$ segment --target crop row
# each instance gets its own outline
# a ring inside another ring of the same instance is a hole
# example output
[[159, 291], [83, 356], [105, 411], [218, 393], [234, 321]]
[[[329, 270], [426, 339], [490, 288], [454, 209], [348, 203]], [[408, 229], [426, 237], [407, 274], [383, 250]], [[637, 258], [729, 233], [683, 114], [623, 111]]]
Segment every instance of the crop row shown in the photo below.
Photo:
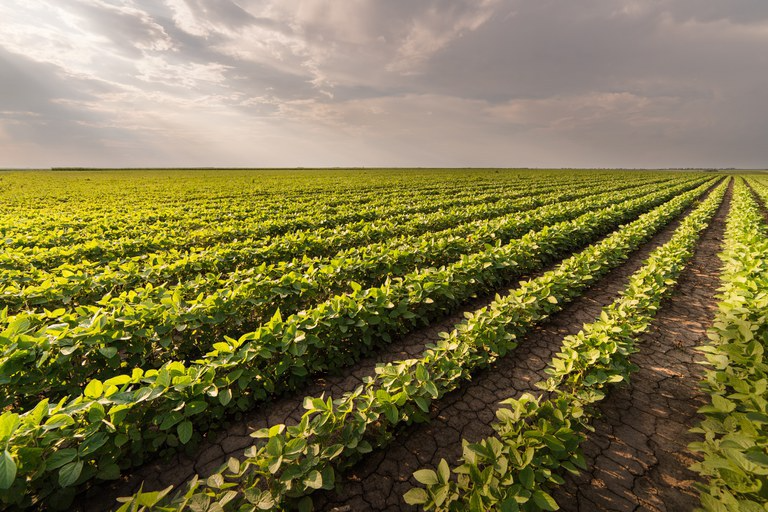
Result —
[[[183, 235], [174, 235], [169, 227], [151, 232], [144, 237], [130, 236], [111, 240], [91, 239], [80, 243], [51, 247], [31, 246], [14, 248], [0, 256], [0, 269], [25, 269], [30, 266], [49, 269], [67, 263], [85, 260], [106, 263], [135, 256], [146, 257], [147, 253], [173, 250], [180, 252], [221, 242], [225, 244], [232, 241], [252, 244], [293, 233], [306, 247], [308, 238], [313, 241], [318, 236], [329, 238], [340, 233], [363, 233], [370, 237], [378, 234], [379, 238], [369, 240], [380, 240], [388, 231], [372, 229], [378, 219], [387, 226], [402, 225], [405, 233], [408, 228], [415, 230], [427, 225], [431, 229], [442, 229], [441, 221], [445, 215], [441, 208], [419, 205], [411, 208], [416, 210], [427, 209], [428, 213], [402, 213], [408, 203], [419, 199], [410, 197], [405, 203], [372, 208], [355, 208], [345, 209], [335, 216], [323, 216], [313, 208], [304, 208], [300, 214], [291, 216], [283, 212], [274, 217], [254, 222], [231, 222], [224, 216], [220, 221], [196, 230], [181, 228]], [[460, 201], [455, 205], [453, 199], [441, 200], [446, 205], [443, 209], [467, 219], [485, 218], [510, 211], [508, 203], [517, 199], [525, 200], [543, 194], [556, 194], [557, 183], [538, 185], [532, 189], [509, 195], [502, 201], [467, 205]], [[570, 190], [584, 190], [584, 183], [577, 182], [563, 188]]]
[[[71, 208], [72, 201], [58, 204], [44, 204], [50, 194], [40, 197], [38, 203], [29, 202], [9, 208], [0, 217], [0, 232], [3, 236], [24, 233], [11, 244], [27, 245], [47, 243], [42, 239], [36, 240], [37, 236], [59, 237], [62, 244], [70, 244], [85, 236], [112, 238], [129, 234], [142, 235], [178, 222], [195, 229], [213, 221], [227, 219], [235, 221], [250, 219], [254, 221], [281, 215], [292, 216], [306, 208], [333, 215], [338, 210], [363, 205], [376, 207], [414, 197], [436, 199], [443, 197], [467, 198], [497, 193], [512, 193], [529, 187], [530, 181], [517, 176], [507, 176], [493, 183], [449, 182], [416, 183], [408, 182], [398, 186], [390, 180], [386, 185], [366, 186], [359, 182], [349, 189], [333, 189], [331, 195], [322, 187], [313, 187], [307, 183], [294, 192], [270, 193], [269, 188], [247, 186], [236, 192], [226, 192], [222, 190], [199, 190], [193, 196], [188, 191], [177, 191], [165, 184], [156, 196], [137, 193], [131, 197], [130, 208], [131, 215], [126, 217], [126, 204], [106, 204], [102, 201], [82, 201]], [[563, 177], [548, 175], [536, 181], [535, 186], [556, 182], [563, 183]], [[579, 177], [575, 180], [590, 179], [594, 177]], [[254, 202], [260, 206], [258, 210], [253, 209]], [[61, 205], [67, 205], [62, 212]]]
[[493, 427], [497, 434], [473, 443], [463, 441], [463, 462], [451, 471], [446, 461], [441, 460], [438, 470], [424, 469], [415, 472], [413, 477], [425, 487], [411, 489], [404, 497], [408, 503], [420, 505], [424, 510], [481, 512], [487, 510], [557, 510], [558, 506], [548, 491], [563, 483], [563, 472], [578, 474], [579, 468], [587, 469], [579, 446], [586, 439], [590, 421], [595, 415], [597, 403], [603, 399], [607, 388], [628, 380], [630, 373], [636, 369], [629, 357], [640, 349], [636, 345], [638, 336], [647, 330], [664, 298], [672, 292], [679, 276], [694, 253], [700, 234], [707, 226], [722, 201], [724, 189], [720, 189], [684, 220], [667, 243], [653, 251], [642, 267], [632, 275], [620, 297], [604, 308], [596, 321], [583, 327], [579, 333], [564, 338], [562, 348], [546, 369], [549, 378], [538, 385], [547, 393], [540, 398], [528, 393], [502, 401]]
[[[503, 211], [501, 217], [465, 222], [468, 213], [455, 214], [443, 213], [442, 219], [458, 225], [433, 233], [434, 225], [397, 226], [394, 222], [367, 225], [359, 230], [338, 232], [334, 235], [326, 232], [293, 234], [263, 242], [244, 242], [183, 254], [173, 252], [160, 255], [148, 255], [102, 265], [93, 263], [71, 265], [48, 271], [38, 269], [5, 273], [6, 285], [0, 292], [0, 305], [8, 306], [11, 314], [23, 308], [56, 309], [65, 305], [91, 304], [107, 293], [115, 295], [145, 283], [177, 283], [176, 289], [183, 290], [183, 299], [213, 292], [218, 285], [235, 286], [249, 277], [267, 273], [274, 276], [297, 272], [302, 274], [321, 264], [344, 265], [348, 259], [376, 257], [374, 253], [385, 254], [394, 251], [407, 250], [415, 244], [434, 245], [434, 240], [478, 239], [485, 235], [484, 243], [495, 243], [488, 226], [515, 222], [513, 214]], [[528, 199], [509, 202], [507, 207], [514, 212], [528, 211], [540, 202], [544, 206], [561, 204], [568, 197], [555, 194], [548, 198]], [[627, 185], [601, 187], [596, 191], [606, 193], [626, 190]], [[372, 238], [381, 238], [386, 231], [391, 232], [384, 242], [366, 245]], [[417, 239], [396, 237], [398, 233], [413, 235]], [[231, 268], [236, 267], [228, 276], [217, 275]], [[682, 182], [690, 187], [703, 180]], [[639, 190], [650, 191], [657, 187], [649, 185]], [[423, 263], [435, 265], [426, 258]], [[332, 262], [327, 262], [327, 255], [331, 255]]]
[[[311, 265], [298, 271], [277, 267], [277, 273], [247, 271], [221, 284], [220, 288], [207, 295], [202, 284], [185, 301], [183, 294], [190, 286], [169, 289], [149, 287], [106, 299], [93, 306], [81, 306], [69, 311], [63, 310], [4, 318], [5, 313], [0, 314], [0, 321], [7, 326], [2, 334], [6, 341], [0, 359], [0, 383], [8, 391], [0, 405], [14, 404], [24, 407], [29, 400], [41, 395], [53, 400], [78, 390], [90, 378], [110, 378], [118, 367], [149, 368], [169, 359], [199, 357], [226, 334], [234, 335], [234, 330], [248, 331], [275, 314], [275, 304], [280, 304], [281, 312], [290, 314], [313, 306], [333, 295], [344, 293], [356, 278], [359, 288], [380, 285], [394, 270], [416, 272], [404, 277], [405, 287], [410, 279], [420, 279], [420, 273], [413, 268], [422, 264], [435, 266], [455, 260], [484, 248], [486, 243], [495, 239], [498, 247], [529, 231], [543, 228], [587, 212], [616, 205], [613, 225], [669, 199], [688, 187], [680, 186], [656, 192], [640, 189], [641, 198], [622, 202], [635, 194], [600, 196], [577, 204], [553, 205], [477, 230], [473, 238], [430, 239], [415, 246], [384, 247], [378, 252], [369, 247], [360, 258], [348, 258], [325, 264]], [[538, 257], [551, 257], [553, 250], [561, 254], [574, 247], [564, 242], [561, 234], [560, 245], [551, 248]], [[444, 275], [450, 280], [464, 265], [460, 262], [443, 269]], [[588, 214], [575, 224], [593, 224], [594, 214]], [[396, 300], [397, 294], [390, 292], [388, 300]], [[546, 236], [538, 238], [537, 243], [549, 241]], [[480, 253], [496, 250], [493, 245]], [[531, 268], [523, 266], [518, 273]]]
[[[98, 307], [79, 307], [74, 313], [60, 314], [53, 321], [47, 318], [60, 312], [37, 315], [21, 315], [11, 318], [4, 335], [10, 341], [5, 347], [2, 369], [8, 392], [6, 400], [11, 401], [22, 388], [31, 398], [40, 393], [55, 401], [68, 390], [77, 392], [85, 378], [98, 371], [101, 379], [112, 377], [118, 366], [128, 359], [129, 367], [144, 367], [154, 351], [161, 352], [165, 347], [161, 336], [172, 331], [187, 352], [195, 348], [190, 344], [199, 338], [186, 332], [175, 333], [193, 322], [216, 322], [214, 315], [225, 317], [222, 311], [227, 311], [238, 296], [245, 295], [244, 308], [258, 309], [260, 304], [271, 306], [271, 301], [261, 301], [271, 285], [285, 307], [312, 288], [312, 281], [294, 273], [279, 278], [278, 282], [267, 281], [267, 288], [256, 283], [247, 296], [242, 290], [248, 290], [248, 281], [231, 290], [225, 287], [220, 295], [207, 303], [208, 307], [201, 312], [180, 304], [176, 293], [161, 293], [156, 301], [151, 301], [151, 293], [139, 296], [124, 308], [107, 312]], [[678, 191], [674, 189], [644, 197], [608, 211], [603, 215], [588, 214], [572, 223], [555, 226], [553, 232], [529, 239], [524, 247], [516, 249], [519, 260], [528, 255], [527, 266], [511, 271], [518, 274], [534, 267], [539, 259], [534, 256], [536, 251], [544, 252], [543, 257], [551, 257], [554, 250], [563, 253], [573, 249], [568, 233], [583, 233], [585, 224], [596, 234], [673, 196]], [[427, 284], [444, 278], [451, 282], [470, 268], [461, 261], [445, 269], [433, 269], [431, 278], [423, 276], [417, 271], [394, 290], [383, 286], [378, 292], [388, 300], [398, 301], [413, 281]], [[304, 316], [311, 323], [313, 318], [322, 317], [330, 304], [322, 304]], [[421, 308], [433, 311], [447, 300], [436, 293], [426, 293], [439, 302]], [[335, 264], [323, 268], [326, 278], [341, 270]], [[465, 295], [477, 291], [481, 283], [459, 291]], [[327, 334], [346, 339], [346, 333], [332, 331]], [[199, 353], [212, 345], [210, 340], [197, 349]], [[150, 316], [152, 305], [159, 313]], [[202, 326], [192, 324], [193, 329], [204, 330]], [[494, 252], [495, 248], [489, 247], [484, 253]], [[314, 335], [323, 336], [322, 327]], [[308, 293], [308, 302], [312, 302], [312, 294]], [[369, 291], [357, 294], [365, 296]], [[474, 261], [484, 261], [486, 257]]]
[[[25, 247], [48, 248], [64, 245], [82, 244], [92, 241], [115, 243], [132, 246], [140, 252], [142, 244], [150, 243], [146, 248], [155, 250], [173, 244], [184, 246], [190, 243], [216, 243], [237, 236], [246, 226], [258, 224], [266, 235], [274, 235], [293, 230], [338, 225], [396, 215], [401, 216], [433, 212], [445, 208], [495, 202], [505, 197], [520, 197], [526, 192], [508, 184], [483, 193], [472, 190], [457, 191], [446, 198], [437, 198], [425, 202], [418, 190], [394, 197], [378, 192], [348, 197], [342, 200], [337, 197], [335, 206], [327, 206], [310, 196], [288, 202], [279, 197], [260, 201], [258, 210], [253, 208], [253, 198], [241, 197], [239, 204], [229, 200], [224, 212], [220, 203], [207, 198], [197, 202], [193, 208], [166, 214], [157, 208], [147, 217], [138, 215], [132, 223], [122, 211], [111, 217], [98, 217], [87, 222], [69, 223], [58, 217], [46, 222], [39, 218], [29, 219], [29, 223], [19, 222], [11, 229], [5, 229], [6, 247], [16, 249]], [[534, 188], [534, 192], [547, 189], [554, 184], [545, 180]]]
[[[74, 494], [74, 487], [92, 479], [115, 478], [122, 467], [142, 461], [148, 452], [190, 441], [196, 430], [204, 430], [230, 411], [250, 408], [255, 401], [304, 381], [308, 373], [349, 364], [359, 354], [389, 337], [448, 309], [479, 290], [495, 287], [520, 268], [537, 268], [547, 253], [568, 250], [600, 234], [629, 215], [618, 206], [524, 236], [520, 241], [466, 257], [453, 266], [443, 269], [428, 268], [413, 274], [409, 279], [397, 279], [383, 286], [339, 296], [317, 308], [282, 319], [278, 317], [237, 340], [227, 338], [213, 345], [215, 350], [198, 363], [187, 365], [178, 361], [165, 363], [159, 370], [134, 369], [132, 373], [89, 382], [81, 396], [52, 403], [45, 399], [19, 417], [19, 427], [11, 433], [7, 445], [12, 458], [20, 458], [19, 472], [1, 499], [18, 502], [50, 496], [56, 502]], [[558, 294], [564, 297], [573, 295], [598, 275], [603, 265], [618, 264], [627, 252], [680, 212], [707, 188], [708, 184], [681, 195], [659, 207], [561, 267]], [[549, 305], [549, 292], [555, 285], [537, 280], [538, 292]]]
[[707, 481], [700, 489], [703, 508], [711, 512], [765, 510], [768, 505], [768, 366], [765, 352], [768, 342], [768, 229], [758, 206], [745, 185], [739, 180], [736, 185], [724, 240], [725, 248], [721, 255], [724, 267], [721, 277], [718, 311], [709, 333], [709, 344], [701, 348], [708, 364], [704, 385], [711, 402], [699, 410], [706, 417], [695, 430], [703, 439], [689, 446], [704, 458], [692, 467]]
[[[226, 177], [201, 181], [190, 179], [162, 182], [154, 180], [149, 183], [134, 173], [128, 183], [112, 186], [102, 175], [92, 190], [84, 189], [82, 175], [75, 180], [62, 179], [35, 181], [35, 174], [24, 176], [23, 186], [16, 186], [13, 194], [4, 195], [5, 210], [0, 213], [0, 234], [18, 236], [11, 243], [24, 243], [25, 235], [39, 231], [63, 236], [62, 242], [71, 244], [75, 240], [65, 237], [93, 232], [95, 238], [100, 238], [99, 229], [109, 238], [120, 236], [119, 227], [127, 234], [135, 230], [144, 233], [180, 222], [193, 229], [221, 220], [266, 219], [282, 215], [293, 216], [307, 208], [330, 215], [362, 205], [375, 207], [403, 201], [413, 203], [415, 199], [428, 203], [451, 197], [462, 198], [497, 193], [513, 193], [549, 184], [558, 186], [581, 182], [586, 185], [606, 179], [606, 174], [520, 173], [505, 172], [489, 180], [487, 176], [451, 175], [449, 179], [420, 179], [412, 173], [401, 175], [399, 179], [390, 173], [386, 182], [378, 178], [346, 175], [342, 181], [332, 184], [317, 175], [303, 182], [286, 176], [272, 182], [259, 175], [243, 181], [244, 174], [231, 181]], [[646, 181], [649, 176], [629, 173], [625, 178], [629, 181]], [[657, 173], [649, 178], [662, 181], [670, 178]], [[104, 195], [109, 195], [111, 201], [102, 201]], [[6, 189], [12, 184], [6, 179]], [[23, 194], [27, 189], [33, 194]]]
[[[204, 193], [197, 197], [175, 197], [172, 190], [165, 190], [166, 196], [159, 201], [152, 198], [136, 197], [129, 206], [106, 204], [102, 201], [95, 201], [91, 204], [35, 205], [34, 209], [10, 209], [0, 216], [0, 232], [6, 246], [45, 246], [68, 245], [93, 239], [109, 240], [122, 237], [144, 237], [160, 231], [186, 236], [213, 223], [256, 222], [278, 217], [293, 218], [308, 210], [323, 215], [333, 216], [344, 210], [351, 212], [395, 204], [404, 209], [433, 205], [446, 207], [443, 198], [496, 200], [499, 194], [515, 194], [526, 188], [524, 181], [511, 179], [489, 186], [476, 186], [468, 184], [453, 186], [445, 183], [437, 190], [424, 187], [400, 187], [367, 189], [360, 187], [345, 192], [336, 191], [331, 195], [317, 195], [310, 186], [294, 195], [270, 194], [264, 191], [246, 189], [235, 194]], [[533, 188], [538, 188], [558, 181], [545, 178]]]
[[[364, 221], [336, 226], [325, 226], [285, 233], [279, 236], [258, 237], [259, 226], [252, 227], [253, 234], [224, 244], [193, 247], [188, 250], [168, 249], [131, 256], [119, 256], [101, 243], [91, 243], [86, 251], [94, 250], [95, 254], [83, 254], [77, 246], [35, 250], [29, 256], [19, 251], [2, 253], [0, 260], [5, 261], [6, 270], [0, 273], [0, 282], [11, 287], [8, 292], [13, 296], [19, 288], [37, 282], [42, 286], [60, 279], [79, 281], [95, 273], [115, 274], [128, 280], [121, 286], [126, 287], [137, 279], [155, 279], [155, 285], [170, 278], [179, 280], [208, 272], [224, 272], [242, 265], [249, 266], [292, 259], [298, 255], [315, 256], [330, 256], [342, 249], [391, 239], [398, 236], [412, 236], [431, 231], [439, 231], [475, 220], [491, 218], [544, 205], [591, 195], [582, 186], [574, 185], [514, 199], [506, 199], [494, 204], [482, 204], [467, 208], [458, 207], [423, 215], [419, 215], [408, 221], [395, 217], [372, 221]], [[56, 266], [55, 272], [44, 274], [32, 269], [52, 270]], [[632, 184], [618, 183], [615, 188], [627, 188]]]
[[768, 204], [766, 201], [768, 201], [768, 186], [764, 180], [753, 178], [748, 178], [747, 181], [750, 187], [753, 191], [760, 199], [764, 204]]
[[[141, 503], [151, 507], [160, 503], [169, 510], [189, 509], [191, 503], [205, 507], [218, 505], [231, 510], [247, 507], [268, 510], [294, 505], [304, 510], [311, 509], [311, 501], [307, 495], [319, 488], [329, 489], [334, 486], [336, 472], [357, 460], [377, 446], [385, 446], [399, 424], [427, 420], [431, 402], [466, 382], [476, 369], [488, 366], [517, 346], [517, 339], [533, 325], [559, 309], [607, 272], [621, 263], [640, 245], [689, 205], [696, 195], [686, 194], [648, 213], [537, 278], [521, 283], [520, 287], [470, 316], [435, 345], [428, 346], [421, 357], [377, 366], [375, 376], [364, 381], [364, 385], [338, 399], [320, 397], [304, 399], [306, 411], [299, 424], [293, 426], [277, 425], [254, 433], [254, 437], [266, 439], [246, 450], [244, 462], [231, 459], [226, 467], [203, 482], [193, 478], [186, 488], [172, 497], [169, 490], [144, 496], [141, 492], [124, 505], [123, 511]], [[724, 184], [692, 214], [698, 218], [723, 196]]]

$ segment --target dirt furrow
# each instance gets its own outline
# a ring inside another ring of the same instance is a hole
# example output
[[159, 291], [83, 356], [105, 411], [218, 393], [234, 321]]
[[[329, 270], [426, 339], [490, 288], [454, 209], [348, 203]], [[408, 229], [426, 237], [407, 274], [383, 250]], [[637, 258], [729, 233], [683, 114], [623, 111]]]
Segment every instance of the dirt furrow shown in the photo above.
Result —
[[630, 385], [614, 388], [598, 408], [602, 416], [594, 424], [595, 430], [583, 446], [590, 471], [567, 480], [554, 494], [563, 511], [673, 511], [692, 510], [699, 505], [698, 494], [693, 485], [699, 476], [687, 468], [696, 460], [686, 445], [698, 439], [688, 431], [703, 419], [695, 412], [708, 401], [699, 386], [705, 369], [698, 362], [704, 359], [694, 348], [707, 343], [706, 330], [711, 324], [717, 309], [717, 293], [721, 263], [717, 255], [720, 251], [731, 194], [730, 190], [709, 228], [702, 235], [693, 259], [681, 276], [673, 296], [663, 303], [650, 329], [638, 342], [639, 351], [631, 359], [640, 368], [632, 375]]
[[430, 423], [410, 426], [402, 430], [384, 450], [375, 451], [347, 472], [336, 491], [316, 494], [314, 498], [317, 509], [338, 512], [371, 510], [392, 512], [417, 510], [403, 502], [402, 495], [418, 483], [412, 478], [413, 471], [425, 467], [436, 467], [442, 457], [455, 464], [461, 455], [461, 438], [474, 441], [494, 433], [491, 427], [499, 401], [529, 391], [537, 391], [534, 384], [545, 377], [543, 372], [551, 358], [559, 349], [564, 336], [578, 332], [584, 323], [594, 321], [603, 306], [608, 305], [626, 285], [631, 274], [641, 267], [643, 262], [652, 250], [668, 241], [679, 222], [679, 218], [652, 238], [623, 265], [611, 272], [583, 295], [525, 336], [515, 351], [497, 362], [494, 367], [477, 373], [472, 382], [448, 395], [435, 404]]

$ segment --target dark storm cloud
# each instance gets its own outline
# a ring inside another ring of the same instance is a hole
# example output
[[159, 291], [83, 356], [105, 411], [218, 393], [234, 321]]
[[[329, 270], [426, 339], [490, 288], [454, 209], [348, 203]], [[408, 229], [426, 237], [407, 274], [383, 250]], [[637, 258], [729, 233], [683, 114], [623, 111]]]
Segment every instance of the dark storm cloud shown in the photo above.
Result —
[[768, 4], [761, 0], [734, 0], [730, 1], [712, 0], [680, 0], [672, 2], [668, 1], [664, 3], [665, 8], [676, 20], [681, 21], [693, 20], [701, 22], [709, 22], [723, 20], [741, 24], [754, 24], [768, 21]]
[[[712, 86], [724, 80], [722, 74], [747, 73], [751, 78], [766, 79], [766, 67], [752, 64], [766, 63], [764, 48], [748, 37], [734, 40], [719, 32], [720, 27], [685, 27], [666, 23], [664, 14], [673, 14], [665, 9], [644, 8], [639, 12], [623, 12], [612, 9], [623, 2], [594, 1], [573, 3], [543, 0], [538, 2], [508, 2], [483, 28], [456, 41], [432, 60], [420, 84], [426, 91], [437, 88], [448, 93], [497, 100], [522, 97], [547, 97], [557, 95], [572, 95], [595, 90], [647, 90], [649, 83], [658, 82], [663, 95], [665, 88], [683, 90], [701, 81], [712, 80]], [[760, 6], [755, 15], [768, 9]]]

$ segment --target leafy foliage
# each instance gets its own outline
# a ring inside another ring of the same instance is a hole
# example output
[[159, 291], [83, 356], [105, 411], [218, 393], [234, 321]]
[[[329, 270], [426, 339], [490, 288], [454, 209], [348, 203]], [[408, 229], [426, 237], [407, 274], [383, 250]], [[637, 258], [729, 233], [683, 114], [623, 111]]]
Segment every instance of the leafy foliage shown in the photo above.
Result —
[[[692, 467], [709, 481], [701, 487], [701, 503], [704, 511], [740, 511], [765, 510], [768, 505], [768, 368], [764, 350], [768, 343], [768, 241], [765, 220], [745, 183], [740, 179], [736, 184], [724, 242], [725, 248], [721, 255], [724, 264], [717, 316], [709, 332], [710, 343], [702, 348], [708, 366], [704, 386], [712, 402], [699, 410], [706, 418], [693, 430], [704, 439], [689, 446], [699, 452], [704, 458]], [[766, 199], [765, 189], [757, 183], [752, 185]]]
[[[427, 420], [430, 404], [468, 379], [472, 371], [486, 366], [516, 347], [516, 339], [534, 324], [560, 308], [602, 275], [619, 264], [637, 247], [693, 201], [702, 191], [697, 190], [666, 203], [535, 279], [523, 282], [520, 287], [468, 318], [436, 345], [427, 347], [422, 357], [378, 366], [375, 375], [355, 391], [335, 400], [324, 397], [307, 397], [304, 402], [306, 412], [297, 426], [278, 425], [256, 432], [254, 436], [263, 440], [248, 449], [236, 475], [222, 467], [220, 480], [246, 491], [227, 503], [234, 510], [251, 502], [249, 491], [283, 508], [300, 502], [322, 482], [321, 488], [333, 487], [336, 471], [354, 462], [376, 447], [386, 445], [398, 424]], [[522, 450], [510, 449], [509, 457], [516, 457], [523, 470], [522, 479], [528, 487], [517, 489], [525, 499], [543, 509], [556, 506], [540, 484], [545, 481], [560, 481], [552, 469], [560, 467], [560, 460], [571, 456], [582, 435], [578, 429], [569, 427], [575, 401], [564, 397], [555, 404], [541, 404], [526, 396], [510, 413], [502, 413], [501, 419], [527, 418], [515, 426], [523, 430], [530, 422], [540, 426], [540, 431], [510, 436], [526, 445]], [[489, 483], [515, 468], [510, 460], [494, 463], [501, 458], [503, 443], [495, 441], [465, 447], [465, 455], [481, 465], [480, 456], [495, 462], [476, 472], [468, 466], [457, 471], [478, 483], [479, 492], [469, 495], [451, 480], [449, 466], [442, 462], [436, 471], [422, 470], [414, 476], [427, 487], [409, 492], [405, 499], [410, 503], [446, 507], [463, 497], [468, 498], [472, 509], [485, 510], [495, 502], [486, 500]], [[169, 493], [160, 504], [171, 509], [184, 510], [190, 495], [214, 505], [224, 496], [216, 487], [195, 482], [172, 497]], [[724, 186], [700, 207], [686, 226], [684, 240], [691, 248], [722, 196]], [[668, 247], [664, 256], [678, 252], [683, 243], [679, 235], [675, 245]], [[144, 498], [140, 493], [126, 500], [126, 506]], [[533, 472], [532, 461], [551, 467]], [[656, 276], [649, 270], [645, 275], [657, 282]], [[311, 476], [321, 474], [321, 481]]]
[[[238, 504], [268, 509], [287, 503], [305, 510], [312, 505], [307, 493], [334, 485], [335, 471], [388, 440], [397, 424], [426, 420], [431, 402], [515, 346], [516, 336], [578, 294], [711, 185], [703, 175], [572, 174], [500, 175], [467, 172], [442, 182], [419, 182], [410, 176], [384, 185], [366, 177], [365, 187], [313, 176], [313, 188], [276, 179], [254, 203], [250, 176], [240, 176], [223, 190], [193, 178], [188, 184], [138, 187], [114, 177], [126, 189], [113, 204], [105, 204], [102, 185], [77, 177], [73, 190], [57, 190], [30, 173], [23, 178], [33, 184], [4, 197], [5, 211], [0, 214], [4, 248], [0, 258], [0, 356], [0, 504], [11, 507], [68, 506], [78, 491], [96, 482], [118, 478], [122, 471], [155, 455], [197, 443], [203, 433], [267, 397], [298, 387], [315, 373], [344, 368], [372, 348], [440, 316], [479, 293], [490, 291], [567, 255], [652, 210], [539, 279], [523, 283], [519, 292], [472, 316], [420, 359], [385, 366], [361, 389], [338, 402], [322, 397], [308, 400], [305, 430], [269, 429], [244, 464], [232, 463], [210, 479], [193, 481], [183, 494], [140, 493], [125, 506], [142, 508], [170, 502], [197, 509]], [[438, 483], [448, 481], [443, 466], [435, 473]], [[546, 504], [548, 497], [537, 493], [534, 500]]]
[[565, 471], [575, 473], [587, 467], [578, 446], [585, 440], [595, 403], [604, 398], [606, 386], [627, 380], [634, 367], [628, 358], [636, 351], [635, 338], [647, 328], [664, 297], [669, 294], [685, 264], [692, 255], [700, 233], [707, 225], [722, 201], [726, 186], [722, 185], [680, 224], [670, 241], [651, 254], [641, 269], [634, 273], [621, 296], [603, 310], [599, 318], [575, 335], [565, 337], [561, 351], [551, 362], [547, 370], [549, 378], [539, 386], [549, 393], [543, 398], [529, 394], [503, 401], [493, 426], [498, 434], [475, 443], [464, 441], [463, 464], [453, 469], [457, 479], [425, 483], [425, 489], [410, 490], [405, 498], [427, 510], [450, 511], [516, 510], [534, 511], [559, 509], [548, 490], [564, 482], [561, 475]]
[[[445, 238], [439, 234], [419, 238], [407, 244], [397, 240], [388, 244], [370, 245], [363, 250], [350, 250], [330, 261], [316, 259], [261, 266], [231, 273], [223, 282], [216, 275], [171, 287], [147, 285], [116, 296], [107, 295], [93, 305], [29, 314], [0, 317], [8, 325], [18, 321], [24, 327], [5, 331], [9, 341], [0, 354], [0, 381], [6, 391], [0, 406], [13, 405], [19, 410], [28, 409], [42, 395], [54, 400], [78, 392], [89, 379], [109, 379], [119, 374], [122, 368], [157, 368], [165, 361], [176, 359], [185, 360], [198, 358], [235, 329], [241, 333], [253, 330], [274, 315], [279, 304], [281, 313], [294, 313], [348, 292], [350, 285], [357, 298], [365, 294], [360, 289], [382, 287], [389, 275], [404, 275], [404, 281], [418, 274], [417, 266], [428, 265], [436, 268], [443, 263], [449, 264], [448, 277], [463, 255], [487, 252], [535, 229], [563, 226], [563, 222], [594, 211], [619, 205], [628, 213], [639, 210], [621, 205], [630, 199], [636, 207], [647, 208], [694, 186], [698, 181], [655, 191], [656, 184], [621, 194], [612, 191], [584, 200], [554, 204], [512, 217], [504, 217], [475, 227], [470, 239], [465, 234]], [[543, 253], [538, 259], [550, 258], [565, 249], [553, 246], [549, 254]], [[521, 267], [518, 272], [534, 268], [535, 259], [529, 267]], [[579, 221], [586, 224], [591, 217], [584, 217]], [[48, 286], [46, 290], [58, 290], [58, 286]]]

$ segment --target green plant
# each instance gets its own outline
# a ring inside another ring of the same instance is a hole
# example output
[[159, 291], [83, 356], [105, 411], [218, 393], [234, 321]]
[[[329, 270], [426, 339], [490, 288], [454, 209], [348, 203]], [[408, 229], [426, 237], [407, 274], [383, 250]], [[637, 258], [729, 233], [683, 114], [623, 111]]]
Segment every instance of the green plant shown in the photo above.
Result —
[[768, 507], [768, 363], [765, 357], [765, 348], [768, 344], [768, 243], [765, 219], [743, 181], [737, 180], [721, 256], [724, 266], [717, 314], [709, 331], [709, 344], [700, 348], [706, 359], [707, 369], [703, 386], [712, 401], [698, 411], [706, 417], [694, 430], [702, 439], [690, 445], [691, 449], [701, 454], [702, 460], [691, 467], [708, 481], [699, 487], [703, 510], [715, 512], [737, 510], [741, 511], [764, 510]]

